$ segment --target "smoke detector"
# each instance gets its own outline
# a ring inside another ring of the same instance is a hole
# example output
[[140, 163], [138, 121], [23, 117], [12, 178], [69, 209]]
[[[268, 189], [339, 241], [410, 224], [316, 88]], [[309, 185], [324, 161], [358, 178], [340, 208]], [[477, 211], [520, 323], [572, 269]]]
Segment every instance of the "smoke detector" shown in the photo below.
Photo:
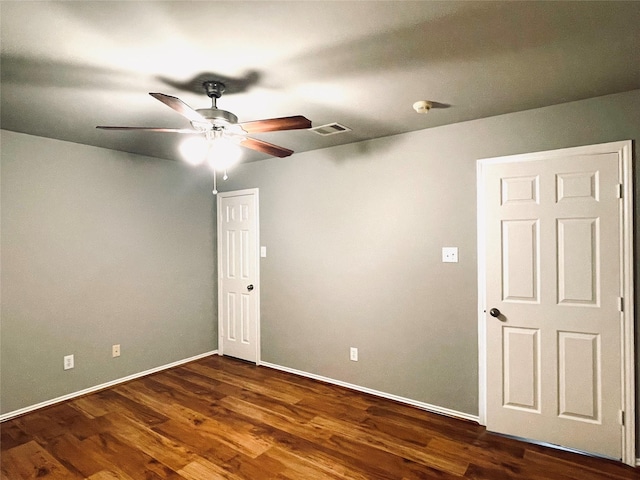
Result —
[[418, 101], [413, 104], [413, 109], [418, 113], [425, 114], [429, 112], [429, 111], [433, 106], [432, 102], [425, 100], [420, 100], [422, 101]]

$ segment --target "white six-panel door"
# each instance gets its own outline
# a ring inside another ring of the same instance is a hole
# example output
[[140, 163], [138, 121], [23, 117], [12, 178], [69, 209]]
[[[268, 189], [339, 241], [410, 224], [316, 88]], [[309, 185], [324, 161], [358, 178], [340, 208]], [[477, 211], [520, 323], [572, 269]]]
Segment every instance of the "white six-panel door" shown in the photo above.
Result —
[[259, 263], [258, 240], [258, 189], [233, 192], [219, 193], [217, 197], [218, 223], [218, 251], [219, 353], [257, 363], [259, 362]]
[[593, 151], [574, 149], [542, 155], [487, 161], [482, 166], [481, 190], [483, 194], [484, 252], [484, 330], [486, 382], [486, 425], [489, 430], [555, 444], [619, 459], [623, 457], [624, 436], [622, 413], [625, 408], [624, 318], [623, 313], [624, 281], [623, 202], [621, 192], [623, 166], [620, 152], [600, 148]]

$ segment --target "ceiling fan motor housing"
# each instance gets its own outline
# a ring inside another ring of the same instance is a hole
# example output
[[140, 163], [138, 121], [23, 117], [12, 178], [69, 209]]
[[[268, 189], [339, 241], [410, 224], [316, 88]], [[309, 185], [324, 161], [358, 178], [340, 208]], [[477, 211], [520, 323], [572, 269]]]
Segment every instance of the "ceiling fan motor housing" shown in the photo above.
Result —
[[230, 124], [236, 124], [238, 120], [237, 116], [232, 113], [231, 112], [215, 108], [210, 108], [206, 109], [197, 109], [196, 111], [214, 125], [219, 123]]
[[[223, 110], [217, 108], [216, 101], [226, 89], [224, 82], [213, 80], [203, 82], [203, 87], [207, 95], [212, 101], [212, 107], [207, 109], [201, 109], [195, 110], [201, 115], [209, 121], [209, 123], [215, 126], [222, 126], [230, 124], [237, 124], [238, 120], [237, 116], [230, 112]], [[194, 127], [198, 128], [195, 124]]]

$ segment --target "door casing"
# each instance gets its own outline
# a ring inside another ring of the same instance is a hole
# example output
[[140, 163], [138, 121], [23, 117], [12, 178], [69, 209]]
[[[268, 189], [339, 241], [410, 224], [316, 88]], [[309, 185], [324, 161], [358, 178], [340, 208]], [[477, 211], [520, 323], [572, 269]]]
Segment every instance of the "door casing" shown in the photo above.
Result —
[[621, 174], [622, 183], [621, 190], [622, 199], [621, 248], [622, 256], [621, 261], [623, 304], [621, 332], [622, 360], [621, 370], [624, 417], [622, 454], [622, 461], [631, 466], [636, 466], [636, 449], [635, 426], [636, 413], [635, 402], [635, 348], [634, 301], [633, 236], [633, 187], [632, 164], [632, 140], [623, 141], [546, 151], [482, 159], [477, 161], [477, 245], [478, 267], [478, 325], [479, 367], [479, 423], [486, 426], [487, 404], [487, 359], [486, 336], [486, 277], [485, 240], [486, 236], [485, 213], [484, 166], [497, 163], [537, 161], [559, 157], [617, 152], [622, 161]]
[[259, 189], [256, 188], [233, 191], [221, 192], [217, 193], [216, 211], [217, 233], [217, 265], [218, 293], [217, 297], [218, 309], [218, 355], [224, 355], [224, 343], [223, 326], [221, 320], [223, 317], [223, 304], [220, 300], [223, 294], [223, 270], [224, 254], [221, 243], [218, 240], [222, 235], [220, 218], [222, 202], [218, 199], [246, 195], [254, 195], [256, 204], [255, 215], [256, 239], [254, 252], [256, 279], [253, 292], [256, 297], [255, 327], [256, 351], [256, 364], [259, 365], [261, 360], [260, 317], [261, 310], [260, 305], [260, 231], [259, 202]]

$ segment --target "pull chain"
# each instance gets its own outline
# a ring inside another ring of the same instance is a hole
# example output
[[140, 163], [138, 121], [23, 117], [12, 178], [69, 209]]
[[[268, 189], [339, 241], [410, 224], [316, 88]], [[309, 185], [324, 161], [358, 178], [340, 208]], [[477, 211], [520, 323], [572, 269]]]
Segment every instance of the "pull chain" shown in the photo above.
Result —
[[215, 195], [218, 193], [217, 186], [217, 173], [215, 169], [213, 169], [213, 187], [212, 194]]

